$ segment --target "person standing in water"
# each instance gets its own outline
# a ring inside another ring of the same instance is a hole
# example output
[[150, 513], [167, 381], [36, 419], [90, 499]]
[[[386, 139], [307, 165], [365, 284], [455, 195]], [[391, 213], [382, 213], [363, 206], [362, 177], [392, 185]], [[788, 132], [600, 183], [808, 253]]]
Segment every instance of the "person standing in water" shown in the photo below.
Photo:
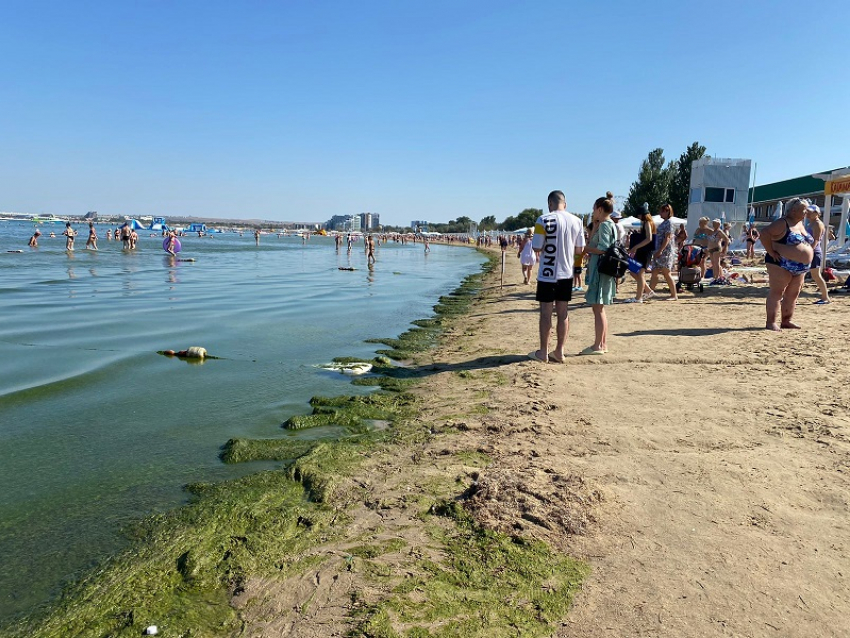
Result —
[[260, 241], [260, 231], [261, 230], [257, 229], [254, 231], [255, 245], [259, 247]]
[[168, 254], [172, 256], [176, 256], [176, 236], [174, 232], [169, 232], [167, 238], [165, 249]]
[[36, 230], [33, 235], [30, 239], [28, 243], [28, 246], [33, 248], [38, 247], [38, 238], [39, 238], [41, 234], [39, 230]]
[[76, 236], [76, 232], [71, 226], [71, 222], [66, 222], [66, 226], [65, 230], [62, 234], [66, 236], [66, 251], [74, 251], [74, 240]]
[[89, 222], [89, 233], [85, 248], [90, 249], [97, 251], [98, 250], [97, 243], [97, 234], [93, 222]]
[[370, 234], [366, 240], [366, 246], [367, 264], [374, 264], [376, 260], [375, 255], [375, 244], [373, 236]]

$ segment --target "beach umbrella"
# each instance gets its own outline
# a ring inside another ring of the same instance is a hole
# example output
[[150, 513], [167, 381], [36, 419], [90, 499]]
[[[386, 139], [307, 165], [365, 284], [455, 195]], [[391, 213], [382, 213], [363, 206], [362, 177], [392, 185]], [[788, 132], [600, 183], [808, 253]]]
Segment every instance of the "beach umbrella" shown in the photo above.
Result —
[[783, 202], [782, 200], [778, 201], [774, 210], [773, 217], [774, 220], [779, 219], [783, 214]]

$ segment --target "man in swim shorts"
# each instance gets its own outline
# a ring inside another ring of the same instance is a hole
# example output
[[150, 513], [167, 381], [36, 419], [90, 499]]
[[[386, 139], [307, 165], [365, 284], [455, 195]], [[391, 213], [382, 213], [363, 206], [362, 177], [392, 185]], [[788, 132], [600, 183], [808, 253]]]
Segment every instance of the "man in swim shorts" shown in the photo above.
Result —
[[[573, 284], [575, 255], [581, 254], [585, 245], [583, 227], [580, 219], [566, 210], [566, 201], [563, 191], [554, 191], [548, 195], [548, 214], [541, 215], [536, 221], [532, 243], [532, 247], [539, 257], [536, 299], [540, 305], [539, 330], [540, 348], [529, 356], [543, 362], [551, 361], [560, 363], [564, 362], [564, 347], [568, 332], [568, 303], [571, 299]], [[553, 308], [557, 313], [556, 333], [557, 343], [553, 352], [549, 352], [548, 347], [552, 323]]]

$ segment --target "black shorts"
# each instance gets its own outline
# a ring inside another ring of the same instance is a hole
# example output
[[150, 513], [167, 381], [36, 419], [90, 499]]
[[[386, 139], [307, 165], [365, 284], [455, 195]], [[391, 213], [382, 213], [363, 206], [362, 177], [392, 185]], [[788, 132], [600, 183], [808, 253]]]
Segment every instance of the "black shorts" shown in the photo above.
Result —
[[580, 275], [582, 274], [583, 268], [581, 267], [574, 267], [574, 275]]
[[544, 282], [538, 281], [536, 291], [536, 301], [543, 303], [551, 303], [556, 301], [569, 302], [572, 296], [573, 282], [573, 278], [559, 280], [556, 282]]

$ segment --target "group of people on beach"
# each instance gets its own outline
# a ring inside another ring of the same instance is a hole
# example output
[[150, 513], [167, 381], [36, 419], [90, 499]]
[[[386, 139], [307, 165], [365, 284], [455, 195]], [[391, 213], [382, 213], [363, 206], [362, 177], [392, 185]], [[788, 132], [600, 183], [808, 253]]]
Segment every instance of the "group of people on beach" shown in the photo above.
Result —
[[[612, 192], [595, 200], [590, 222], [585, 229], [579, 217], [567, 212], [564, 192], [556, 190], [548, 195], [548, 212], [537, 218], [533, 232], [530, 228], [516, 246], [525, 285], [531, 282], [534, 264], [539, 264], [535, 297], [539, 305], [539, 348], [528, 356], [542, 362], [564, 363], [566, 341], [569, 327], [568, 308], [573, 292], [583, 290], [580, 277], [585, 272], [585, 301], [594, 312], [595, 342], [581, 351], [580, 355], [602, 355], [608, 352], [608, 319], [604, 308], [613, 303], [620, 279], [600, 271], [598, 262], [615, 244], [624, 242], [625, 234], [619, 224], [620, 214], [615, 212]], [[753, 254], [755, 242], [761, 240], [764, 247], [769, 290], [766, 302], [766, 328], [770, 330], [797, 329], [793, 315], [806, 274], [810, 274], [822, 294], [818, 305], [829, 303], [826, 285], [820, 269], [822, 261], [821, 239], [826, 231], [819, 208], [808, 200], [797, 198], [787, 202], [785, 215], [758, 232], [752, 224], [746, 227], [747, 254]], [[674, 230], [671, 220], [674, 211], [668, 202], [657, 211], [663, 220], [656, 227], [646, 203], [639, 216], [642, 225], [631, 234], [628, 241], [629, 270], [636, 281], [636, 295], [626, 303], [642, 303], [645, 298], [655, 296], [655, 288], [661, 278], [667, 283], [670, 301], [678, 301], [677, 288], [672, 276], [680, 249], [688, 239], [684, 226]], [[715, 284], [726, 275], [727, 257], [731, 240], [730, 228], [717, 219], [701, 218], [691, 244], [702, 249], [704, 255], [699, 264], [703, 277], [710, 260]], [[555, 317], [555, 348], [549, 349], [554, 311]]]

